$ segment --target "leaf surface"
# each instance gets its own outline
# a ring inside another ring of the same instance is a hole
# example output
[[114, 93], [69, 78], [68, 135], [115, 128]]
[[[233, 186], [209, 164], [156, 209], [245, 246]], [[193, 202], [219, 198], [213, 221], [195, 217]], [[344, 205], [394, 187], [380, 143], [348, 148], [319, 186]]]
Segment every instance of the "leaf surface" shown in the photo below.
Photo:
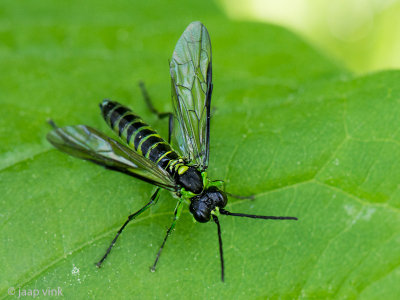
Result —
[[[275, 298], [332, 298], [393, 299], [400, 294], [400, 187], [400, 100], [400, 71], [388, 71], [356, 77], [324, 56], [294, 34], [273, 25], [231, 22], [212, 2], [133, 2], [117, 1], [100, 3], [96, 1], [57, 3], [46, 1], [24, 4], [24, 10], [15, 1], [3, 1], [0, 7], [0, 45], [0, 105], [0, 191], [1, 195], [0, 228], [0, 299], [8, 296], [9, 288], [34, 289], [61, 288], [66, 299], [153, 298], [234, 299]], [[299, 221], [263, 221], [221, 216], [226, 268], [226, 283], [220, 283], [217, 231], [215, 224], [194, 224], [188, 210], [184, 212], [160, 259], [157, 272], [148, 272], [172, 218], [175, 200], [164, 191], [158, 204], [127, 227], [103, 267], [97, 270], [95, 263], [103, 254], [114, 235], [129, 213], [136, 211], [148, 201], [154, 188], [148, 184], [65, 155], [52, 148], [44, 138], [49, 130], [45, 120], [52, 117], [60, 126], [86, 124], [113, 135], [100, 118], [98, 103], [106, 97], [126, 104], [166, 136], [167, 121], [154, 118], [147, 110], [137, 86], [138, 80], [144, 80], [157, 108], [163, 112], [171, 109], [168, 61], [178, 38], [188, 24], [199, 18], [209, 29], [213, 50], [214, 90], [212, 104], [211, 139], [209, 173], [212, 178], [225, 180], [230, 193], [256, 196], [254, 201], [229, 199], [228, 210], [256, 214], [297, 216]]]

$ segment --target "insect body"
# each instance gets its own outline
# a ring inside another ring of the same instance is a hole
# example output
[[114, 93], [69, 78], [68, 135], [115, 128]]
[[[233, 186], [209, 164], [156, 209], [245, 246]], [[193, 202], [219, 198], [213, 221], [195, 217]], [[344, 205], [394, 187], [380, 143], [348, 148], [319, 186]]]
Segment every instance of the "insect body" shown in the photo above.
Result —
[[[168, 190], [175, 194], [178, 199], [173, 221], [157, 254], [152, 270], [154, 270], [168, 237], [173, 230], [185, 203], [189, 203], [189, 209], [196, 221], [203, 223], [212, 220], [217, 224], [221, 265], [221, 279], [224, 280], [224, 263], [220, 223], [218, 218], [219, 214], [242, 217], [264, 219], [298, 220], [294, 217], [261, 216], [230, 212], [224, 209], [227, 203], [227, 193], [223, 191], [221, 181], [211, 181], [207, 175], [209, 154], [210, 108], [212, 88], [211, 42], [206, 28], [199, 22], [193, 22], [187, 28], [176, 45], [170, 65], [174, 114], [168, 113], [160, 114], [153, 107], [144, 88], [142, 90], [150, 109], [160, 117], [169, 116], [169, 137], [167, 142], [154, 130], [128, 108], [114, 101], [104, 100], [99, 106], [106, 122], [119, 137], [123, 143], [117, 141], [91, 127], [84, 125], [57, 127], [53, 121], [48, 122], [55, 128], [46, 137], [58, 149], [71, 155], [94, 162], [107, 168], [133, 176], [150, 183], [158, 187], [148, 203], [136, 212], [130, 215], [127, 220], [121, 227], [103, 256], [97, 264], [99, 268], [110, 252], [117, 239], [127, 224], [157, 202], [160, 188]], [[171, 146], [171, 137], [174, 139]]]
[[195, 167], [187, 165], [177, 152], [173, 150], [171, 146], [160, 137], [150, 126], [145, 123], [128, 108], [116, 102], [105, 100], [100, 104], [103, 117], [109, 126], [118, 134], [121, 139], [125, 141], [127, 145], [146, 158], [157, 164], [161, 168], [167, 171], [175, 181], [177, 185], [182, 187], [186, 190], [195, 194], [199, 194], [203, 189], [203, 179], [201, 173]]

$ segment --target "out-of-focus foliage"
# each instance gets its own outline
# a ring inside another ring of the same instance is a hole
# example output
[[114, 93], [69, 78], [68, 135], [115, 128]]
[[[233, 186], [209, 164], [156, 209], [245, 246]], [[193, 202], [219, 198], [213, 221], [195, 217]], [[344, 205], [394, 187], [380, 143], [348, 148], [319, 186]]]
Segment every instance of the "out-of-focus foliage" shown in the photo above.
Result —
[[255, 20], [284, 25], [300, 33], [313, 43], [338, 60], [343, 62], [352, 70], [359, 73], [390, 68], [400, 68], [400, 0], [340, 0], [336, 1], [324, 0], [220, 0], [221, 5], [231, 17], [235, 19]]

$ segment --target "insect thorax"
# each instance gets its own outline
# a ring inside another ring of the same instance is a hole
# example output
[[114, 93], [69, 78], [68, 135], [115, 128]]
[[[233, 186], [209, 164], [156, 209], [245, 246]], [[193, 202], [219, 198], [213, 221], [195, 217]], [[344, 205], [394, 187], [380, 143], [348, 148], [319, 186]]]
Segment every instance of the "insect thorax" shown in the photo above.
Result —
[[203, 190], [204, 186], [203, 181], [203, 177], [202, 173], [196, 167], [186, 164], [183, 159], [180, 158], [175, 160], [170, 160], [166, 169], [173, 177], [178, 185], [182, 187], [185, 190], [194, 194], [200, 194]]

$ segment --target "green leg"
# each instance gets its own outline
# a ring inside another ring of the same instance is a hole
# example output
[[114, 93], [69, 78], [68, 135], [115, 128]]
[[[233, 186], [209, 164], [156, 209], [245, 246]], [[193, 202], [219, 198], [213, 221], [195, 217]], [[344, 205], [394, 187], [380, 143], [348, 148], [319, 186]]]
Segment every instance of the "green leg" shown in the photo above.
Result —
[[180, 202], [179, 200], [175, 209], [173, 222], [172, 223], [170, 227], [167, 231], [166, 235], [160, 248], [158, 252], [154, 263], [152, 267], [151, 266], [151, 271], [154, 272], [156, 268], [156, 265], [158, 261], [160, 256], [168, 237], [172, 232], [176, 224], [176, 223], [180, 216], [182, 211], [183, 205], [184, 202], [180, 200]]
[[158, 199], [158, 194], [161, 188], [157, 188], [155, 192], [152, 196], [150, 200], [146, 205], [136, 212], [128, 216], [128, 218], [124, 224], [121, 227], [112, 241], [106, 252], [102, 258], [96, 264], [97, 267], [101, 267], [101, 265], [107, 257], [115, 243], [117, 239], [129, 222], [134, 219], [146, 210], [151, 206], [157, 203]]

